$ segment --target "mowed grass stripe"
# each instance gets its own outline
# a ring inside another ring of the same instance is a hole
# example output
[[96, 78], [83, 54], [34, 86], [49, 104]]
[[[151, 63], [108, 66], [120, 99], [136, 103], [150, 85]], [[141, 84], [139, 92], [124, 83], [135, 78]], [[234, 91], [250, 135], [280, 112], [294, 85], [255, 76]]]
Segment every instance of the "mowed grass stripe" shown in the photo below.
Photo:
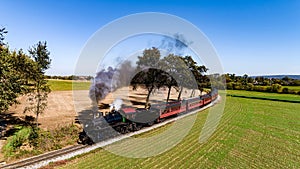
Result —
[[[217, 130], [206, 143], [202, 144], [198, 142], [200, 132], [206, 119], [208, 112], [207, 110], [199, 113], [195, 125], [187, 136], [174, 148], [164, 153], [154, 157], [135, 159], [117, 156], [101, 149], [92, 153], [79, 158], [71, 160], [68, 165], [62, 168], [209, 168], [207, 167], [216, 168], [300, 168], [300, 143], [299, 145], [300, 121], [299, 117], [300, 104], [262, 100], [244, 99], [240, 98], [228, 97], [224, 114]], [[159, 129], [149, 132], [151, 137], [155, 133], [159, 133], [168, 128], [167, 126]], [[142, 137], [148, 136], [144, 134]]]

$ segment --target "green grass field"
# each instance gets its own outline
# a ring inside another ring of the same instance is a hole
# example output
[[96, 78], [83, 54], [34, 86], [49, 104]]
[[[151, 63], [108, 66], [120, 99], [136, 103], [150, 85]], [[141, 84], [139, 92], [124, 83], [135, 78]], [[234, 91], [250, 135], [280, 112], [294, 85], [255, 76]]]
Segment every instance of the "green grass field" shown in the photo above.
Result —
[[[294, 103], [233, 97], [227, 97], [225, 109], [223, 116], [217, 130], [207, 142], [201, 145], [198, 141], [200, 133], [208, 114], [208, 110], [198, 113], [197, 120], [189, 134], [177, 146], [166, 152], [157, 156], [146, 158], [128, 158], [115, 155], [102, 149], [97, 150], [85, 155], [72, 159], [64, 166], [59, 167], [72, 169], [77, 168], [129, 168], [210, 168], [300, 168], [300, 103]], [[151, 136], [168, 128], [168, 125], [141, 135], [141, 137]], [[264, 97], [281, 97], [281, 99], [293, 99], [288, 96], [282, 95], [279, 96], [271, 94], [269, 95], [264, 93]], [[260, 97], [260, 93], [237, 93], [256, 96]], [[236, 91], [228, 91], [231, 93]]]
[[50, 89], [53, 91], [59, 91], [74, 90], [88, 90], [90, 86], [91, 82], [74, 81], [70, 80], [48, 80], [48, 84], [50, 85]]

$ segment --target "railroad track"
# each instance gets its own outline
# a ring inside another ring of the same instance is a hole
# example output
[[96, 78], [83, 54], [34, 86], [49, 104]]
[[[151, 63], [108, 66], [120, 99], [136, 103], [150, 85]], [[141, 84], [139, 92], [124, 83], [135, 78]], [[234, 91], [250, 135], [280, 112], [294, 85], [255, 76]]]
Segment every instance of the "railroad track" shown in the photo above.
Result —
[[36, 164], [37, 164], [47, 160], [50, 159], [57, 158], [59, 157], [75, 151], [83, 149], [87, 147], [87, 145], [76, 145], [74, 146], [73, 146], [65, 148], [58, 150], [53, 151], [43, 154], [29, 158], [13, 163], [0, 166], [0, 168], [6, 169], [19, 168], [35, 168], [35, 167], [31, 165]]
[[0, 166], [1, 169], [9, 169], [22, 168], [26, 169], [39, 168], [47, 165], [51, 162], [57, 162], [55, 161], [65, 160], [78, 155], [89, 152], [98, 148], [106, 146], [118, 141], [128, 138], [132, 136], [140, 134], [160, 127], [172, 122], [203, 110], [208, 108], [214, 105], [220, 98], [219, 96], [218, 99], [217, 99], [211, 103], [201, 108], [188, 113], [184, 113], [181, 115], [175, 118], [169, 119], [163, 122], [153, 125], [154, 126], [144, 128], [138, 131], [133, 132], [121, 135], [92, 145], [77, 145], [53, 151], [43, 154], [22, 160], [18, 161], [17, 162]]

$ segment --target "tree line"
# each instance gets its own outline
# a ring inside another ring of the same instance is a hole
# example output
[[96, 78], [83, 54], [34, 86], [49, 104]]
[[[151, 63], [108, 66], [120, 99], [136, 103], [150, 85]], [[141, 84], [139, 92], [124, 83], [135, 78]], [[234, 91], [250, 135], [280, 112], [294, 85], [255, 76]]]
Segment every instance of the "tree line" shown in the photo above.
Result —
[[30, 111], [35, 113], [36, 117], [35, 119], [37, 125], [38, 116], [43, 112], [47, 105], [47, 101], [48, 93], [50, 93], [50, 89], [47, 83], [45, 72], [50, 67], [51, 61], [50, 57], [50, 53], [47, 48], [47, 43], [45, 40], [44, 42], [40, 41], [28, 49], [28, 55], [22, 49], [16, 50], [10, 50], [8, 45], [4, 42], [5, 36], [8, 32], [5, 28], [1, 28], [0, 31], [0, 113], [7, 111], [13, 104], [17, 104], [19, 103], [17, 99], [19, 96], [26, 95], [30, 106], [25, 108], [24, 113]]
[[226, 88], [232, 90], [240, 90], [257, 91], [268, 92], [281, 93], [300, 94], [300, 91], [297, 92], [288, 88], [282, 86], [300, 86], [300, 80], [296, 79], [288, 78], [290, 77], [286, 76], [280, 79], [276, 78], [268, 78], [261, 76], [255, 77], [251, 77], [246, 74], [242, 76], [236, 76], [235, 74], [231, 74], [227, 73], [227, 74], [222, 75], [226, 81]]
[[67, 80], [85, 80], [89, 81], [94, 78], [92, 77], [94, 76], [80, 76], [74, 75], [66, 76], [52, 75], [53, 76], [49, 75], [45, 75], [46, 79], [52, 79]]

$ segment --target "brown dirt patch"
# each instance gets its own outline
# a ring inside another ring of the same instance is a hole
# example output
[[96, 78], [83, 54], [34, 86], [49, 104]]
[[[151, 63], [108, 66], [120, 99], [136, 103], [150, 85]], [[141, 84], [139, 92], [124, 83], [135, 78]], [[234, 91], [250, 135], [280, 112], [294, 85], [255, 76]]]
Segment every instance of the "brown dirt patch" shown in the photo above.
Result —
[[[43, 114], [40, 115], [38, 121], [40, 123], [40, 127], [44, 128], [45, 129], [51, 129], [55, 128], [59, 126], [63, 126], [67, 124], [73, 123], [75, 122], [75, 118], [77, 115], [74, 108], [73, 95], [73, 91], [52, 91], [48, 96], [48, 105], [46, 109]], [[28, 103], [25, 96], [18, 98], [21, 103], [21, 104], [14, 106], [10, 109], [8, 113], [14, 113], [14, 116], [20, 117], [20, 118], [24, 119], [26, 115], [35, 117], [35, 114], [28, 112], [25, 114], [23, 112]], [[82, 90], [84, 91], [76, 91], [82, 95], [82, 98], [86, 98], [81, 102], [85, 104], [90, 101], [88, 97], [88, 91]]]

